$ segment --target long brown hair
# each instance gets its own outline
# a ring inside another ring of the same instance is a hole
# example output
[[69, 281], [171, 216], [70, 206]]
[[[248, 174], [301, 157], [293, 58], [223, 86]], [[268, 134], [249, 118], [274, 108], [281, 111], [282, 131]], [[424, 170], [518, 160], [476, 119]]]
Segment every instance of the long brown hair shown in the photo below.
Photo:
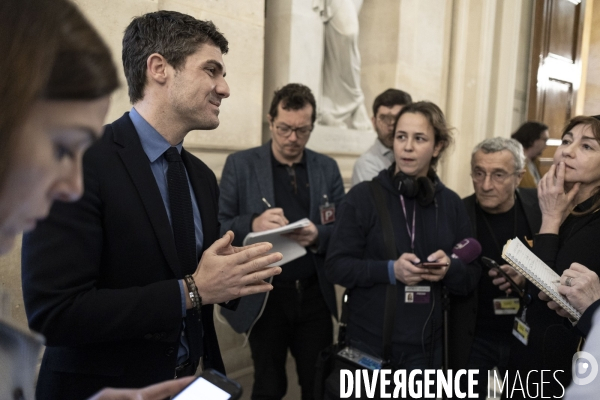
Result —
[[94, 100], [110, 94], [119, 86], [116, 68], [109, 49], [103, 40], [74, 4], [67, 0], [54, 1], [62, 3], [59, 9], [59, 34], [55, 58], [43, 97], [50, 100]]
[[19, 143], [18, 129], [25, 119], [34, 102], [42, 98], [50, 100], [93, 100], [109, 94], [118, 87], [117, 73], [109, 50], [97, 33], [76, 7], [67, 0], [0, 0], [0, 53], [3, 57], [0, 62], [0, 190], [3, 189], [3, 184], [11, 164], [11, 150]]
[[0, 53], [3, 57], [0, 61], [0, 189], [4, 181], [10, 164], [10, 152], [15, 147], [17, 139], [16, 130], [23, 121], [35, 100], [39, 98], [44, 89], [50, 72], [47, 66], [53, 64], [56, 51], [57, 36], [57, 19], [52, 17], [53, 9], [51, 0], [1, 0], [0, 5]]

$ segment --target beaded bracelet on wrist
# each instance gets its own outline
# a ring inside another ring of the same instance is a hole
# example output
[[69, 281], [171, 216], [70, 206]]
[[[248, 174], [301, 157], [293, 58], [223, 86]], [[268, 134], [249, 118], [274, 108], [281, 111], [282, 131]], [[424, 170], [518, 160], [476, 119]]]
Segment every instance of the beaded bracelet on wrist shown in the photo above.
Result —
[[190, 299], [192, 303], [192, 307], [199, 313], [201, 312], [202, 303], [202, 299], [199, 293], [196, 285], [192, 275], [186, 275], [184, 278], [188, 287], [189, 295]]

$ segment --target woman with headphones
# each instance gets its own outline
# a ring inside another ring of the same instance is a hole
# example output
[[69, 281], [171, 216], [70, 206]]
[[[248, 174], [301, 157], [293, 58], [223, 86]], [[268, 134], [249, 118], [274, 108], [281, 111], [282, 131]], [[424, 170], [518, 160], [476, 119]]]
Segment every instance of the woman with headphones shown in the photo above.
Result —
[[[387, 287], [395, 284], [397, 293], [391, 345], [390, 368], [411, 370], [415, 369], [436, 368], [442, 367], [442, 291], [444, 286], [452, 294], [465, 295], [474, 289], [479, 277], [479, 271], [476, 266], [451, 257], [453, 246], [472, 235], [469, 220], [460, 197], [441, 182], [435, 171], [438, 161], [453, 139], [441, 109], [433, 103], [422, 101], [405, 106], [398, 115], [395, 125], [393, 147], [395, 161], [388, 170], [384, 170], [371, 182], [364, 182], [352, 188], [340, 206], [336, 216], [337, 222], [331, 238], [326, 265], [328, 279], [349, 289], [347, 333], [347, 344], [372, 356], [383, 358], [384, 313]], [[397, 259], [390, 259], [382, 224], [377, 208], [374, 185], [379, 185], [391, 222]]]

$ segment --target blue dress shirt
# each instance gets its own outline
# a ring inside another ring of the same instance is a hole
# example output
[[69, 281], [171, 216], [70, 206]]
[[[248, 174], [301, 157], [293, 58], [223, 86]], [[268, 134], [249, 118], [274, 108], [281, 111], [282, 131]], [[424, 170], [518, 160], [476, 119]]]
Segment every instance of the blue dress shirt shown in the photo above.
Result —
[[[150, 167], [154, 176], [162, 198], [169, 221], [172, 224], [168, 191], [167, 178], [168, 163], [163, 155], [165, 151], [171, 147], [171, 144], [138, 113], [134, 107], [130, 112], [129, 116], [137, 132], [141, 142], [142, 147], [148, 158], [150, 163]], [[195, 195], [191, 186], [188, 175], [188, 182], [192, 203], [196, 242], [196, 258], [199, 259], [203, 245], [203, 235], [201, 218]], [[178, 352], [178, 365], [184, 362], [188, 359], [189, 350], [187, 339], [184, 335], [184, 330], [182, 330], [182, 335]], [[182, 281], [179, 281], [182, 304], [182, 317], [186, 317], [186, 293]], [[180, 154], [182, 149], [182, 142], [175, 146]]]

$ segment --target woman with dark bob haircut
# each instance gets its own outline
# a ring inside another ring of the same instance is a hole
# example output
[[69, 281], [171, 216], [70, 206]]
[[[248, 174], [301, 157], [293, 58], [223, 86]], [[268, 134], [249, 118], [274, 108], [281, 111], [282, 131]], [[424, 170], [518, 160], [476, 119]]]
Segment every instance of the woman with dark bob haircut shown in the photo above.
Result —
[[559, 371], [544, 389], [544, 396], [560, 397], [571, 382], [571, 366], [574, 354], [579, 350], [582, 337], [586, 336], [591, 328], [594, 312], [600, 305], [600, 284], [597, 277], [600, 272], [600, 247], [598, 243], [600, 228], [600, 123], [597, 117], [577, 116], [569, 121], [562, 133], [561, 142], [554, 155], [553, 164], [538, 184], [538, 197], [542, 214], [542, 223], [539, 234], [535, 235], [533, 251], [537, 256], [561, 276], [558, 289], [582, 315], [575, 327], [565, 317], [570, 316], [554, 302], [546, 304], [538, 299], [551, 300], [533, 285], [529, 285], [529, 290], [534, 300], [527, 310], [527, 322], [530, 328], [529, 343], [523, 350], [522, 377], [532, 370], [546, 370]]
[[[0, 254], [8, 252], [19, 234], [34, 228], [37, 220], [45, 218], [53, 201], [76, 201], [82, 194], [81, 160], [85, 150], [101, 135], [103, 121], [108, 110], [109, 96], [118, 86], [117, 73], [109, 50], [99, 36], [74, 5], [65, 0], [1, 0], [0, 5], [0, 95], [0, 203]], [[0, 317], [0, 399], [33, 399], [36, 365], [43, 338]], [[105, 389], [93, 399], [163, 399], [181, 390], [191, 379], [182, 379], [152, 386], [141, 390], [125, 390]]]
[[[389, 285], [396, 285], [397, 291], [395, 315], [391, 342], [392, 350], [388, 360], [390, 369], [407, 369], [407, 376], [413, 369], [442, 368], [442, 291], [444, 287], [453, 295], [466, 295], [474, 289], [479, 278], [479, 271], [476, 266], [451, 257], [453, 246], [472, 235], [469, 220], [460, 197], [442, 184], [436, 173], [436, 164], [452, 141], [451, 131], [441, 110], [431, 102], [422, 101], [406, 105], [399, 114], [394, 127], [393, 149], [395, 161], [389, 169], [381, 171], [372, 182], [363, 182], [353, 187], [339, 207], [327, 257], [326, 274], [331, 281], [348, 288], [347, 344], [372, 356], [383, 358], [383, 333], [386, 292]], [[390, 217], [398, 258], [389, 258], [382, 223], [378, 214], [375, 197], [376, 190], [380, 190]]]

